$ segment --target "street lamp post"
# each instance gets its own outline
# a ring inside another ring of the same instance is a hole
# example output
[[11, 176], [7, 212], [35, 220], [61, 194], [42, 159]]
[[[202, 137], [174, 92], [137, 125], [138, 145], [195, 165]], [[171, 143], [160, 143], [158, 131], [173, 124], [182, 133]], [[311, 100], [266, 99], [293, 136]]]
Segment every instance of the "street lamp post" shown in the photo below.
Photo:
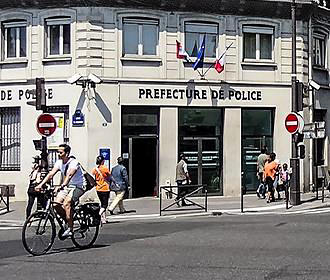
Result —
[[[292, 205], [300, 205], [300, 174], [299, 161], [296, 141], [295, 140], [295, 135], [292, 135], [291, 141], [292, 149], [290, 163], [292, 170], [292, 174], [290, 188], [290, 199]], [[291, 96], [292, 102], [292, 112], [297, 112], [297, 96], [296, 83], [297, 79], [296, 62], [296, 5], [295, 0], [292, 0], [291, 6], [292, 26], [292, 80], [291, 78], [292, 86]]]

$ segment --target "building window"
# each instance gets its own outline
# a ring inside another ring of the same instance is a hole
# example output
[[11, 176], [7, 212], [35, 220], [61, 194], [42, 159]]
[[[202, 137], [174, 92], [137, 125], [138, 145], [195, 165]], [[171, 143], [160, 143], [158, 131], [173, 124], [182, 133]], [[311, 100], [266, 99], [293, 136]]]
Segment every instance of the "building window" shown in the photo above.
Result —
[[273, 60], [273, 50], [274, 46], [273, 41], [274, 33], [274, 29], [270, 27], [243, 26], [243, 60]]
[[313, 36], [313, 53], [314, 65], [325, 67], [326, 47], [326, 35], [319, 33], [314, 33]]
[[22, 58], [27, 56], [27, 43], [26, 26], [26, 22], [24, 21], [12, 21], [10, 22], [4, 22], [3, 24], [4, 38], [4, 57], [5, 59], [10, 58]]
[[213, 58], [216, 57], [217, 40], [218, 34], [218, 27], [216, 24], [196, 23], [191, 22], [185, 24], [185, 51], [190, 55], [188, 56], [197, 57], [198, 52], [199, 48], [205, 34], [205, 57], [209, 57]]
[[159, 22], [156, 20], [151, 20], [132, 18], [124, 19], [123, 24], [123, 56], [128, 55], [140, 55], [138, 56], [147, 55], [158, 55], [159, 37]]
[[21, 142], [21, 128], [20, 107], [4, 107], [0, 109], [0, 143], [1, 141], [0, 150], [0, 170], [20, 170], [20, 164]]
[[69, 55], [71, 52], [71, 33], [70, 18], [55, 18], [57, 19], [51, 18], [53, 19], [46, 19], [46, 27], [47, 49], [47, 56], [58, 56]]

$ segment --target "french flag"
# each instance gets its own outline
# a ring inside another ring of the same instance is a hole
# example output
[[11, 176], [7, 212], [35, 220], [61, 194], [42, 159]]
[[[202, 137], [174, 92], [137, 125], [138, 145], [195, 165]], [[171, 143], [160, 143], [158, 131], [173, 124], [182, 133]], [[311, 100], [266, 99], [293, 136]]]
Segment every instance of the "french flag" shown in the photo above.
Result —
[[221, 55], [218, 59], [217, 57], [214, 67], [215, 69], [219, 74], [222, 72], [223, 72], [225, 63], [225, 58], [227, 50], [232, 46], [233, 42], [225, 49], [225, 50]]
[[215, 65], [214, 67], [216, 71], [220, 74], [224, 69], [225, 59], [225, 54], [223, 54], [220, 58], [216, 60]]
[[176, 54], [178, 59], [182, 59], [189, 60], [189, 56], [187, 52], [182, 48], [184, 47], [182, 47], [180, 42], [176, 41], [177, 49], [177, 50]]

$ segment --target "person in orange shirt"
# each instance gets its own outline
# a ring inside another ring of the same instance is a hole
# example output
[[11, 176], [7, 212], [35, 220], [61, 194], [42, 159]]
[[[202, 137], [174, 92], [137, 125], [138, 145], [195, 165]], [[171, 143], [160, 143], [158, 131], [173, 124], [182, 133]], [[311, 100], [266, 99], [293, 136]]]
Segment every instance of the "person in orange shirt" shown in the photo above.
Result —
[[265, 163], [264, 170], [264, 179], [267, 186], [267, 203], [270, 203], [271, 201], [275, 201], [274, 194], [274, 184], [276, 173], [278, 170], [278, 163], [275, 162], [276, 154], [274, 153], [270, 153], [268, 162]]
[[92, 170], [92, 174], [95, 176], [96, 184], [97, 182], [96, 188], [97, 194], [99, 198], [101, 205], [100, 214], [102, 223], [106, 223], [106, 208], [108, 207], [108, 203], [110, 194], [110, 188], [109, 184], [110, 176], [110, 172], [108, 168], [104, 165], [105, 160], [103, 156], [101, 155], [96, 158], [96, 164], [97, 166]]

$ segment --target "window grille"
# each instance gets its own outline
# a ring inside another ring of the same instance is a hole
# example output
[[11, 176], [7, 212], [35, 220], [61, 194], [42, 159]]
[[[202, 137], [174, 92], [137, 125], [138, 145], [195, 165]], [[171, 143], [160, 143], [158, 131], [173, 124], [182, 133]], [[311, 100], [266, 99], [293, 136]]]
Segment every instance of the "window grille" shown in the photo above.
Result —
[[20, 107], [6, 107], [4, 108], [0, 108], [0, 156], [0, 170], [7, 171], [20, 170], [21, 143], [21, 126]]

